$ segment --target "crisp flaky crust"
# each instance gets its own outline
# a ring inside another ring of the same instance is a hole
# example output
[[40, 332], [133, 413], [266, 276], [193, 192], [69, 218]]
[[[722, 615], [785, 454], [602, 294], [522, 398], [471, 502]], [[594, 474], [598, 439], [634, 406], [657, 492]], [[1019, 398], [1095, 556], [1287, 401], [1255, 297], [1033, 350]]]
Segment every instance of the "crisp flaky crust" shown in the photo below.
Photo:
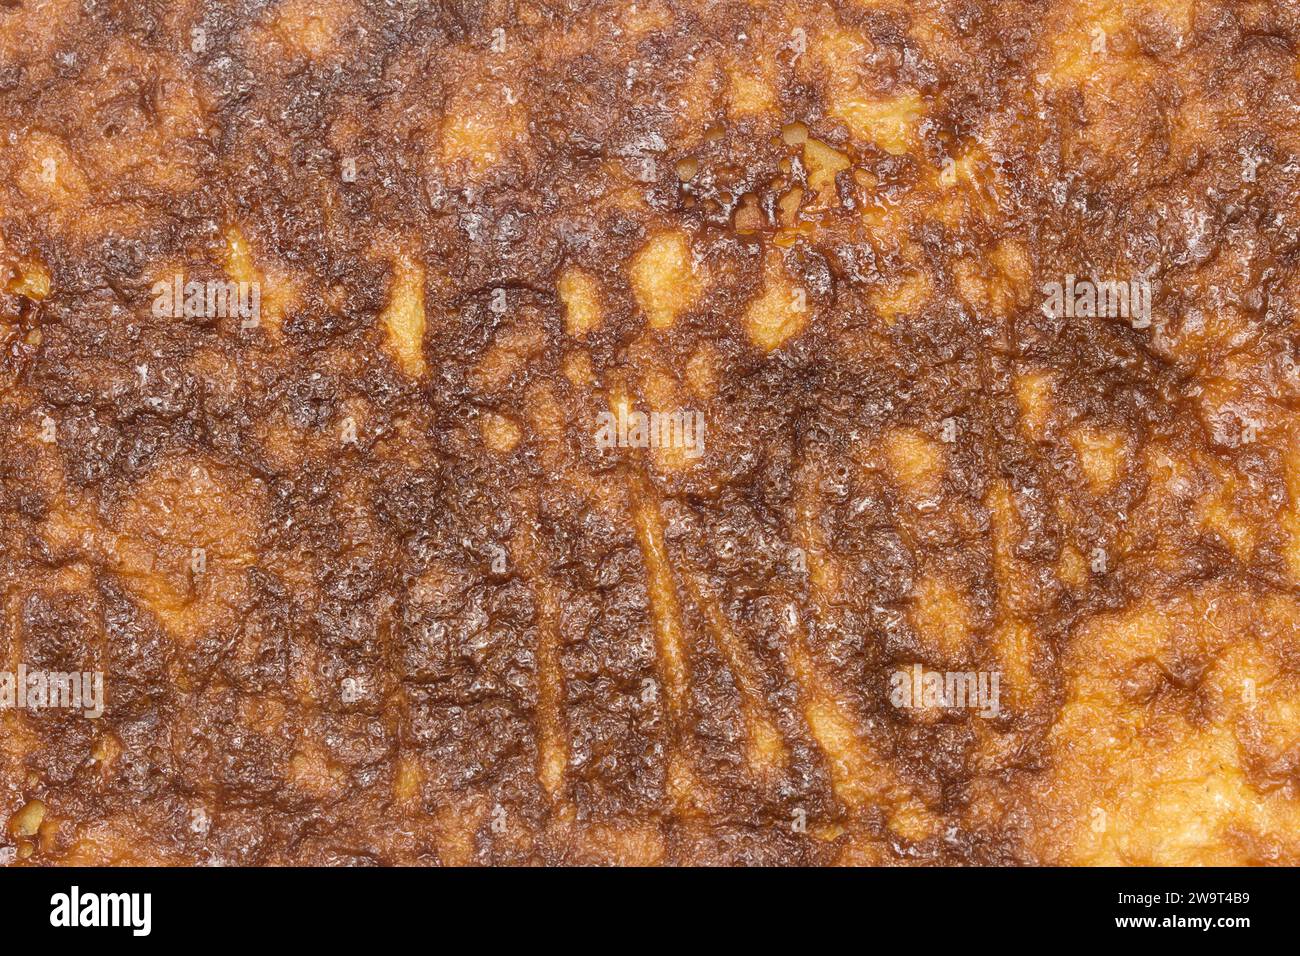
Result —
[[[833, 0], [829, 2], [300, 0], [232, 2], [13, 0], [0, 15], [0, 669], [103, 673], [105, 714], [15, 706], [0, 713], [0, 853], [18, 863], [1268, 863], [1300, 861], [1300, 371], [1300, 7], [1292, 0]], [[926, 673], [999, 678], [997, 708], [899, 704], [897, 674], [919, 691]], [[1150, 285], [1149, 316], [1053, 307], [1051, 287], [1072, 280]], [[177, 280], [258, 290], [257, 316], [156, 307]], [[680, 416], [676, 441], [601, 441], [601, 427], [635, 412]]]

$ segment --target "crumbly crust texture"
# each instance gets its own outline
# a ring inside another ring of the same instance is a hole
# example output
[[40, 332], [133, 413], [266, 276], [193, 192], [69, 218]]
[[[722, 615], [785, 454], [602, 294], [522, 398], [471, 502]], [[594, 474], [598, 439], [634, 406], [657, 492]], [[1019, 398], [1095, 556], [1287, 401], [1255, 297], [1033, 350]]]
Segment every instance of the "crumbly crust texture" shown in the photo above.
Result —
[[[108, 704], [99, 719], [61, 708], [0, 710], [0, 854], [18, 864], [1300, 863], [1300, 267], [1300, 7], [1292, 0], [782, 0], [536, 0], [20, 1], [0, 4], [0, 670], [100, 671]], [[920, 671], [999, 676], [998, 709], [896, 705], [894, 682]], [[1150, 284], [1149, 319], [1052, 309], [1047, 289], [1070, 278]], [[167, 313], [157, 302], [174, 278], [258, 290], [258, 315]], [[603, 414], [700, 415], [700, 444], [598, 441]]]

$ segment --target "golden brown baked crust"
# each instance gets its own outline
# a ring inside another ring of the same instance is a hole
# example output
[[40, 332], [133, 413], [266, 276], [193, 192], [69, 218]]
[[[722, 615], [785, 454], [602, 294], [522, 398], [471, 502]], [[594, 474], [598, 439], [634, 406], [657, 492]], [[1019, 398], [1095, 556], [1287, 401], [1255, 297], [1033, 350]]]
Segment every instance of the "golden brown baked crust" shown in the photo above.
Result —
[[[568, 2], [316, 0], [234, 3], [17, 0], [0, 11], [0, 670], [103, 671], [108, 708], [98, 720], [64, 709], [0, 711], [0, 850], [29, 863], [913, 863], [1267, 863], [1300, 861], [1300, 435], [1297, 327], [1300, 322], [1300, 10], [1294, 2], [1199, 0]], [[913, 666], [1001, 676], [1000, 710], [894, 706], [890, 681]], [[1070, 276], [1150, 282], [1152, 322], [1048, 313], [1045, 288]], [[704, 449], [603, 447], [595, 440], [602, 411], [701, 412]], [[159, 316], [152, 304], [175, 275], [260, 289], [257, 327], [235, 315]]]

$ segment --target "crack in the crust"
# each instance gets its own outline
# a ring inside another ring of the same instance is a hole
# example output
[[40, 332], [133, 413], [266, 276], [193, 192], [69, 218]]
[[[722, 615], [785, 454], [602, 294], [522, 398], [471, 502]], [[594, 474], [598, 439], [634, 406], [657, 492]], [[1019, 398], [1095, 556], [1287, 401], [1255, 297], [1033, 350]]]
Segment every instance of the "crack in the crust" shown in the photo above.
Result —
[[[627, 491], [638, 542], [647, 574], [647, 596], [656, 639], [658, 667], [663, 682], [673, 739], [679, 739], [689, 725], [689, 681], [683, 643], [683, 627], [674, 574], [665, 543], [659, 499], [643, 474], [629, 470], [627, 474]], [[677, 745], [668, 755], [669, 792], [680, 814], [688, 813], [708, 798], [690, 765], [688, 754]]]
[[536, 541], [531, 533], [526, 531], [516, 537], [513, 545], [537, 602], [537, 641], [535, 654], [537, 691], [537, 719], [538, 779], [547, 793], [554, 799], [562, 797], [569, 756], [564, 716], [564, 677], [559, 655], [559, 608], [553, 580], [546, 574]]
[[[798, 686], [805, 719], [814, 739], [826, 758], [831, 771], [832, 785], [836, 797], [850, 809], [864, 806], [888, 784], [885, 769], [872, 759], [863, 742], [858, 723], [842, 702], [830, 691], [807, 643], [807, 629], [796, 603], [792, 601], [786, 608], [787, 640], [785, 644], [790, 671]], [[820, 618], [830, 568], [815, 526], [817, 510], [812, 491], [805, 491], [797, 504], [796, 531], [798, 545], [805, 553], [808, 570], [807, 606], [802, 611], [814, 618]]]
[[538, 696], [538, 750], [539, 778], [546, 791], [554, 798], [562, 793], [568, 758], [568, 749], [563, 728], [563, 677], [559, 660], [558, 609], [551, 583], [539, 575], [533, 579], [533, 587], [538, 603], [538, 640], [536, 653]]
[[787, 744], [779, 729], [772, 709], [765, 701], [757, 668], [746, 648], [733, 632], [714, 595], [708, 593], [701, 587], [698, 574], [689, 568], [683, 568], [681, 576], [692, 600], [701, 611], [713, 634], [715, 645], [723, 655], [727, 667], [734, 679], [741, 698], [741, 708], [747, 731], [749, 764], [757, 775], [766, 776], [786, 767], [789, 757]]
[[654, 626], [665, 692], [672, 715], [678, 721], [685, 721], [688, 690], [686, 665], [682, 637], [682, 625], [674, 578], [664, 539], [659, 502], [645, 479], [632, 473], [628, 480], [628, 491], [635, 529], [647, 574], [649, 607]]

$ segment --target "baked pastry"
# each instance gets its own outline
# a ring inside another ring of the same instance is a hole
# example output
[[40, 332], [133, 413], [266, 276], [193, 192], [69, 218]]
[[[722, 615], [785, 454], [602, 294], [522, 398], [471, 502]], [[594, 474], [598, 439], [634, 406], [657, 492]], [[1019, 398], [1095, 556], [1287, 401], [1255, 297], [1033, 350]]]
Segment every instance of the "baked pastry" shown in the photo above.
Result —
[[893, 863], [1037, 864], [1296, 863], [1300, 858], [1300, 435], [1297, 330], [1300, 325], [1300, 6], [1223, 0], [450, 2], [98, 3], [22, 0], [0, 6], [0, 663], [0, 854], [26, 864]]

